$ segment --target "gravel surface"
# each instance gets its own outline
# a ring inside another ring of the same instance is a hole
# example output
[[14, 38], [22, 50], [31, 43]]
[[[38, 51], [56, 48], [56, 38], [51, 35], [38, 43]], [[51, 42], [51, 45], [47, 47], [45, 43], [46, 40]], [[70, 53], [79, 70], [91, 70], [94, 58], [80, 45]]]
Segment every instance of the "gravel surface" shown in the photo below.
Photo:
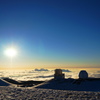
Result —
[[27, 88], [20, 87], [8, 86], [0, 86], [0, 100], [100, 100], [100, 92], [94, 92], [78, 91], [73, 91], [61, 90], [47, 89], [31, 88], [33, 87], [29, 88], [25, 87]]

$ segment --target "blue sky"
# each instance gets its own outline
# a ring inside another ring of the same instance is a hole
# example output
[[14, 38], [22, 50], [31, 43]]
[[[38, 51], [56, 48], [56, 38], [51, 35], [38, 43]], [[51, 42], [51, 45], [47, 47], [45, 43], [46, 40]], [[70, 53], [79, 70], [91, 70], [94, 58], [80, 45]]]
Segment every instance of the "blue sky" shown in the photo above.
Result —
[[0, 0], [0, 53], [1, 57], [0, 60], [1, 60], [0, 64], [1, 66], [5, 66], [7, 65], [3, 63], [7, 63], [9, 62], [8, 58], [4, 55], [3, 54], [4, 49], [7, 47], [12, 46], [12, 45], [18, 49], [18, 56], [13, 60], [14, 65], [12, 66], [16, 66], [47, 67], [55, 67], [59, 66], [64, 67], [100, 67], [100, 9], [99, 4], [100, 6], [100, 1], [98, 0]]

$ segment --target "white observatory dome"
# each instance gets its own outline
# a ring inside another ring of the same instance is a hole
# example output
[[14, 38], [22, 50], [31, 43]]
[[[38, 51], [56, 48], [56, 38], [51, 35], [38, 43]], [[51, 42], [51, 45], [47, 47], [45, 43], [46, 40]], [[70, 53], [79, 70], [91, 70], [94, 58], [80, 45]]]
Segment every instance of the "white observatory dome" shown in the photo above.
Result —
[[88, 78], [88, 74], [85, 70], [81, 70], [79, 74], [79, 78], [81, 79], [85, 79]]

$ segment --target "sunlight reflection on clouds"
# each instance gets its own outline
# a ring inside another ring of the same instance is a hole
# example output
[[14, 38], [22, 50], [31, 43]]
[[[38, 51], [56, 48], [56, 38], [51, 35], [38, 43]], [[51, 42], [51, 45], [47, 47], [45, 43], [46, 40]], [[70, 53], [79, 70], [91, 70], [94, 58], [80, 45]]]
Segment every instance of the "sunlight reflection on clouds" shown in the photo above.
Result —
[[[1, 70], [0, 73], [0, 77], [7, 77], [17, 80], [49, 80], [53, 78], [54, 76], [54, 70], [52, 70], [46, 69], [48, 70], [44, 69], [45, 70], [41, 69], [43, 70], [38, 69], [37, 71], [35, 70], [21, 70], [11, 71], [7, 71]], [[74, 71], [70, 70], [63, 69], [64, 72], [63, 73], [65, 74], [65, 78], [78, 78], [79, 71], [75, 70]], [[91, 70], [88, 72], [89, 76], [89, 77], [93, 77], [100, 78], [100, 71], [94, 70], [96, 71], [92, 70]]]

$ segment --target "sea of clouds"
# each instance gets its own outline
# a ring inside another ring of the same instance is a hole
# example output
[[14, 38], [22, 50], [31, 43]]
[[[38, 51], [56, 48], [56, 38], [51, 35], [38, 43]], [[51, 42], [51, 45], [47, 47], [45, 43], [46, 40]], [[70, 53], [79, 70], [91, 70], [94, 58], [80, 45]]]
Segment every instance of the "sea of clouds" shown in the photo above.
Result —
[[[0, 77], [2, 78], [3, 77], [7, 77], [17, 80], [43, 80], [43, 81], [52, 79], [54, 76], [54, 70], [52, 70], [41, 68], [41, 69], [27, 70], [16, 70], [12, 71], [8, 70], [0, 70]], [[62, 71], [65, 75], [65, 78], [78, 78], [79, 71], [76, 70], [76, 71], [66, 69], [62, 69]], [[90, 78], [91, 77], [100, 78], [100, 71], [97, 70], [93, 71], [90, 70], [88, 73]]]

